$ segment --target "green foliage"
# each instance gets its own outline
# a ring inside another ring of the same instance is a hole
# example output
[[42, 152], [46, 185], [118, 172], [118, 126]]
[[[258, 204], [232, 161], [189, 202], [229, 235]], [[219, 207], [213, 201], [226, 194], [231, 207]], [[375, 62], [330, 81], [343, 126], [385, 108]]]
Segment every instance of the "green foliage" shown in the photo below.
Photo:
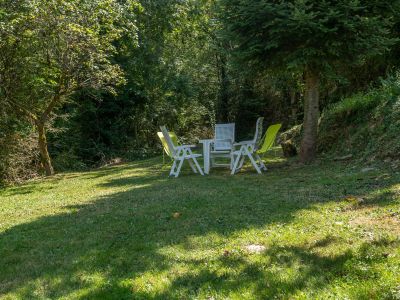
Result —
[[392, 16], [399, 7], [399, 1], [348, 1], [344, 0], [336, 1], [261, 1], [223, 0], [223, 9], [229, 34], [234, 40], [238, 54], [243, 61], [248, 61], [253, 67], [262, 66], [282, 67], [297, 70], [304, 70], [306, 67], [318, 71], [333, 72], [339, 66], [345, 66], [351, 64], [359, 64], [371, 57], [381, 55], [398, 40], [390, 35], [390, 31], [393, 24]]
[[384, 6], [381, 1], [363, 1], [331, 0], [317, 1], [305, 0], [271, 1], [221, 0], [224, 23], [227, 29], [226, 35], [231, 38], [234, 52], [239, 61], [248, 65], [251, 69], [258, 70], [268, 69], [304, 74], [305, 92], [303, 132], [300, 150], [300, 160], [304, 163], [311, 162], [315, 157], [317, 150], [317, 139], [321, 78], [336, 79], [352, 66], [361, 65], [373, 58], [387, 53], [398, 40], [393, 34], [394, 21], [392, 17], [400, 7], [400, 1], [386, 1]]
[[110, 62], [109, 56], [115, 49], [112, 43], [121, 33], [122, 27], [117, 28], [115, 23], [119, 17], [117, 3], [113, 1], [54, 1], [2, 1], [2, 6], [6, 13], [7, 17], [2, 19], [1, 28], [1, 46], [0, 66], [2, 83], [1, 98], [3, 105], [9, 106], [13, 109], [18, 108], [27, 112], [27, 118], [35, 116], [41, 118], [48, 109], [61, 103], [52, 104], [57, 97], [67, 97], [76, 90], [83, 87], [89, 87], [98, 89], [116, 82], [120, 79], [119, 67]]
[[400, 151], [400, 143], [398, 139], [400, 132], [400, 85], [399, 74], [382, 81], [381, 87], [370, 90], [368, 93], [355, 95], [344, 99], [340, 102], [331, 106], [323, 113], [320, 126], [320, 143], [319, 148], [323, 151], [342, 151], [357, 154], [365, 157], [390, 158], [398, 159]]
[[132, 159], [151, 155], [160, 150], [156, 133], [161, 125], [166, 124], [185, 140], [195, 140], [205, 127], [210, 127], [214, 116], [213, 107], [216, 96], [216, 79], [214, 73], [213, 61], [209, 59], [213, 50], [209, 48], [210, 34], [207, 30], [210, 17], [207, 10], [211, 2], [207, 1], [201, 3], [196, 1], [185, 2], [170, 0], [172, 1], [141, 1], [140, 9], [135, 10], [135, 15], [138, 40], [132, 39], [129, 32], [123, 33], [116, 43], [117, 52], [112, 59], [123, 69], [126, 84], [115, 89], [117, 94], [101, 93], [91, 90], [83, 90], [75, 96], [77, 104], [70, 104], [63, 108], [64, 112], [70, 116], [67, 122], [58, 119], [55, 126], [64, 130], [51, 135], [50, 143], [57, 146], [50, 149], [54, 157], [64, 152], [70, 153], [72, 144], [74, 154], [87, 165], [99, 165], [116, 156]]
[[[367, 94], [359, 93], [350, 97], [346, 98], [330, 107], [328, 107], [326, 113], [324, 114], [324, 118], [330, 118], [334, 122], [338, 124], [348, 125], [353, 124], [357, 124], [361, 119], [365, 119], [365, 115], [378, 106], [381, 101], [380, 91], [372, 91]], [[342, 124], [344, 120], [345, 124]]]
[[[321, 109], [346, 96], [359, 92], [363, 92], [388, 70], [397, 66], [399, 61], [395, 46], [386, 55], [381, 55], [399, 36], [400, 15], [397, 0], [389, 3], [377, 1], [319, 1], [226, 1], [194, 0], [188, 1], [170, 0], [156, 1], [140, 0], [52, 1], [2, 0], [0, 4], [0, 105], [4, 119], [17, 118], [23, 125], [16, 129], [4, 129], [10, 139], [3, 139], [4, 154], [15, 152], [10, 145], [22, 143], [10, 137], [23, 137], [37, 157], [38, 151], [32, 130], [36, 120], [46, 121], [48, 149], [57, 170], [78, 169], [105, 164], [114, 158], [135, 159], [153, 155], [161, 151], [155, 132], [164, 124], [178, 133], [182, 141], [196, 142], [198, 138], [210, 136], [214, 122], [237, 122], [237, 140], [249, 138], [252, 134], [257, 116], [264, 116], [267, 124], [281, 122], [285, 127], [299, 123], [302, 118], [304, 90], [302, 70], [307, 61], [311, 61], [333, 79], [323, 81], [321, 87]], [[34, 164], [25, 164], [28, 177], [44, 168], [34, 160]], [[347, 79], [336, 80], [339, 73]], [[6, 155], [1, 160], [5, 166]], [[278, 15], [276, 22], [270, 21]], [[27, 161], [33, 160], [27, 155]]]
[[68, 101], [73, 93], [80, 89], [87, 88], [99, 90], [106, 89], [112, 92], [115, 85], [121, 83], [123, 78], [120, 67], [111, 61], [111, 56], [115, 51], [114, 41], [121, 36], [124, 29], [135, 29], [130, 22], [124, 22], [125, 15], [122, 11], [131, 9], [135, 2], [129, 1], [122, 4], [113, 0], [81, 1], [60, 1], [56, 0], [46, 1], [13, 1], [5, 0], [0, 3], [4, 14], [0, 24], [0, 104], [27, 121], [34, 124], [38, 132], [38, 141], [41, 160], [47, 176], [54, 173], [47, 147], [46, 130], [52, 117], [62, 105]]

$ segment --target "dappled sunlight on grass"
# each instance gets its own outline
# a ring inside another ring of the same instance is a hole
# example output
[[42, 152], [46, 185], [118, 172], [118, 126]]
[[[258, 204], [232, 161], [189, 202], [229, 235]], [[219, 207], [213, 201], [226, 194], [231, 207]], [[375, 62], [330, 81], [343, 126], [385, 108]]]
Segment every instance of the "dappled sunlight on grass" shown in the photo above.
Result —
[[[18, 187], [0, 192], [0, 264], [5, 267], [0, 272], [0, 294], [13, 298], [87, 298], [98, 299], [155, 298], [160, 299], [181, 298], [238, 298], [242, 299], [335, 297], [343, 298], [390, 296], [399, 281], [400, 255], [398, 238], [393, 232], [390, 222], [381, 222], [391, 214], [399, 212], [399, 174], [391, 172], [389, 180], [375, 181], [376, 175], [363, 174], [342, 164], [326, 162], [303, 167], [295, 163], [276, 161], [270, 163], [269, 171], [259, 176], [249, 167], [235, 176], [230, 176], [228, 170], [214, 170], [210, 176], [201, 176], [191, 173], [187, 166], [179, 178], [167, 178], [168, 168], [161, 168], [161, 162], [158, 158], [136, 163], [132, 163], [86, 172], [61, 175], [52, 181], [45, 180], [29, 184], [31, 193], [18, 193]], [[258, 254], [249, 252], [246, 247], [253, 244], [262, 245], [266, 249]], [[353, 221], [364, 216], [374, 219], [372, 227]]]

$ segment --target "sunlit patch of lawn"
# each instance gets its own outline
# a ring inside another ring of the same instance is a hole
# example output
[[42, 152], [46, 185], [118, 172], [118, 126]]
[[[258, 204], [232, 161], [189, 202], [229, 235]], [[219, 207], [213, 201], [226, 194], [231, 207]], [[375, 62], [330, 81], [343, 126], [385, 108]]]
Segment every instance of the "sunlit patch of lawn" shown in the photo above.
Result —
[[[270, 158], [268, 173], [258, 175], [249, 167], [232, 177], [227, 169], [213, 170], [210, 176], [193, 175], [187, 167], [178, 179], [167, 178], [168, 168], [162, 166], [161, 157], [82, 173], [67, 173], [0, 191], [0, 298], [9, 299], [81, 299], [267, 299], [271, 298], [310, 299], [344, 298], [357, 299], [400, 299], [400, 174], [381, 165], [371, 172], [361, 172], [362, 166], [322, 160], [312, 165], [304, 166], [278, 158]], [[262, 245], [266, 249], [258, 254], [247, 251], [247, 245]]]

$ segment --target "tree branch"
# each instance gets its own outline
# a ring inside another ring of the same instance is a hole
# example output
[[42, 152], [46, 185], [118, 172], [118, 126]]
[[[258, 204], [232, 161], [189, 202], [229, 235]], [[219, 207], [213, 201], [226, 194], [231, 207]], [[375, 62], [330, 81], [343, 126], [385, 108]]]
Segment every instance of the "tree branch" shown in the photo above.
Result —
[[5, 100], [9, 105], [20, 113], [26, 116], [32, 120], [34, 122], [36, 122], [38, 118], [37, 117], [34, 113], [32, 113], [27, 109], [21, 105], [6, 98], [6, 100]]

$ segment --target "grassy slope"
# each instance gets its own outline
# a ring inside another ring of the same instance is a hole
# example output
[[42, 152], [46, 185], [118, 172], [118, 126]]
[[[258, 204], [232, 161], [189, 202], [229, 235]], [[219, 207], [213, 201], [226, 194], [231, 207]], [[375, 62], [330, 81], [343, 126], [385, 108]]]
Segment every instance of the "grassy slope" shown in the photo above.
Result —
[[357, 156], [363, 156], [368, 159], [372, 159], [376, 158], [381, 159], [400, 160], [400, 139], [398, 138], [400, 134], [400, 74], [382, 81], [381, 87], [371, 89], [368, 93], [362, 94], [357, 94], [350, 97], [346, 98], [323, 112], [320, 124], [319, 147], [322, 151], [331, 151], [343, 154], [351, 153]]
[[[340, 164], [326, 161], [310, 166], [300, 166], [277, 160], [271, 163], [268, 173], [258, 176], [251, 169], [231, 177], [225, 169], [203, 177], [188, 173], [177, 179], [167, 179], [167, 168], [162, 169], [159, 158], [82, 173], [70, 173], [0, 191], [0, 298], [11, 299], [77, 298], [110, 299], [222, 299], [309, 298], [314, 299], [341, 298], [364, 299], [379, 298], [400, 299], [400, 174], [380, 165], [378, 170], [363, 173], [360, 166]], [[250, 254], [244, 248], [247, 244], [266, 245], [264, 254]], [[171, 215], [176, 212], [182, 213], [177, 219]]]
[[[369, 90], [367, 93], [359, 93], [343, 99], [343, 100], [328, 107], [322, 113], [319, 126], [318, 148], [319, 152], [331, 157], [333, 156], [337, 157], [346, 156], [350, 154], [355, 158], [367, 161], [382, 160], [391, 161], [392, 165], [400, 169], [400, 73], [382, 81], [380, 86]], [[301, 125], [298, 125], [285, 132], [281, 135], [282, 140], [290, 140], [299, 148], [301, 136]]]

